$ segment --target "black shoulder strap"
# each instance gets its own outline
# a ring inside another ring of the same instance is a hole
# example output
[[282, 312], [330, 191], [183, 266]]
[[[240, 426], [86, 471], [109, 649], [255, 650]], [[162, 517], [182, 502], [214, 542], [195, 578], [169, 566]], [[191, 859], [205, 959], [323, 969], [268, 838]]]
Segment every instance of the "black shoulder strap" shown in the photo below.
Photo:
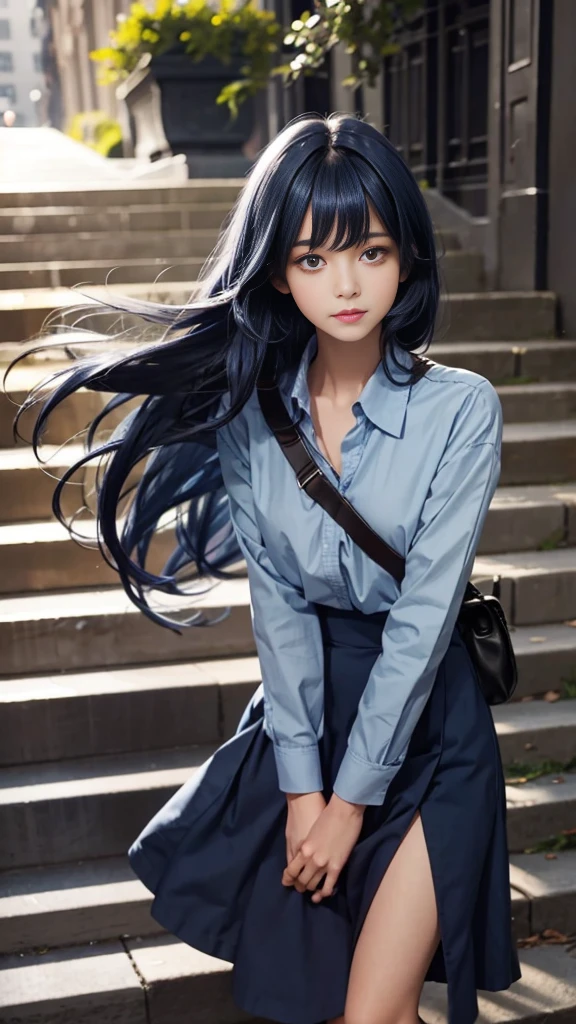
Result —
[[330, 515], [350, 536], [365, 553], [400, 582], [404, 578], [405, 560], [378, 535], [348, 501], [332, 484], [313, 458], [297, 425], [292, 422], [276, 383], [272, 378], [261, 375], [257, 383], [257, 392], [261, 409], [267, 423], [296, 474], [298, 485]]

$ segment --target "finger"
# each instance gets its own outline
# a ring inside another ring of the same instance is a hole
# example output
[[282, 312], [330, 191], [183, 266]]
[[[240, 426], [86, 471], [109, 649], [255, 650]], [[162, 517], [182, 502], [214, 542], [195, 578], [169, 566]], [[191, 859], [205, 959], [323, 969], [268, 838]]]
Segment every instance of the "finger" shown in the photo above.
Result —
[[312, 899], [316, 902], [320, 902], [323, 898], [327, 898], [333, 895], [336, 888], [336, 884], [339, 877], [340, 871], [336, 869], [331, 869], [326, 874], [326, 878], [322, 888], [312, 895]]
[[319, 864], [315, 861], [309, 861], [299, 875], [299, 881], [303, 883], [307, 889], [315, 889], [319, 882], [323, 877], [327, 870], [326, 864]]
[[282, 877], [283, 884], [293, 884], [304, 866], [305, 860], [301, 853], [297, 853], [296, 855], [285, 868]]
[[319, 890], [320, 885], [323, 881], [325, 877], [326, 872], [326, 868], [321, 868], [315, 873], [307, 884], [306, 888], [314, 893], [315, 891]]

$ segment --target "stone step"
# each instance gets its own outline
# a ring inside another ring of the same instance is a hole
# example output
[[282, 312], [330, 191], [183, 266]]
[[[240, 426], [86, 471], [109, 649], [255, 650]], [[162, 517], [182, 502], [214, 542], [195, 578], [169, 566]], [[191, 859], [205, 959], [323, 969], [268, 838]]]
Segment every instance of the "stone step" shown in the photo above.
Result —
[[554, 858], [548, 859], [543, 853], [531, 854], [510, 854], [510, 878], [513, 896], [513, 912], [516, 937], [539, 933], [550, 927], [564, 934], [574, 934], [576, 927], [576, 850], [558, 851]]
[[[117, 584], [117, 575], [102, 558], [98, 549], [88, 544], [94, 533], [93, 522], [78, 523], [77, 531], [87, 538], [87, 545], [73, 541], [65, 528], [53, 518], [33, 522], [17, 521], [0, 526], [0, 594], [13, 594]], [[533, 572], [546, 572], [538, 560], [540, 547], [554, 543], [563, 547], [576, 545], [576, 483], [563, 486], [509, 487], [497, 488], [489, 510], [478, 548], [478, 555], [506, 554], [511, 549], [528, 552], [527, 557], [536, 557], [538, 563]], [[50, 500], [54, 481], [35, 466], [25, 475], [14, 469], [15, 458], [8, 458], [6, 468], [10, 500], [4, 503], [3, 515], [8, 517], [12, 506], [15, 514], [28, 512], [16, 490], [24, 480], [24, 497], [33, 496], [36, 509], [42, 496], [45, 504], [41, 507], [47, 518], [50, 514]], [[157, 534], [150, 553], [150, 566], [159, 572], [174, 544], [172, 530]], [[46, 490], [43, 496], [34, 493], [34, 472]], [[77, 494], [70, 489], [69, 504]], [[30, 454], [28, 449], [16, 449], [26, 454]], [[0, 468], [3, 464], [3, 453], [0, 453]]]
[[[562, 522], [568, 504], [561, 500], [551, 505], [546, 530], [542, 518], [542, 506], [526, 509], [529, 514], [524, 520], [521, 500], [511, 508], [497, 491], [488, 514], [481, 545], [474, 564], [473, 578], [492, 578], [495, 573], [501, 575], [501, 600], [509, 622], [520, 626], [576, 618], [576, 547], [573, 542], [576, 522], [576, 506], [571, 504], [569, 520]], [[67, 531], [55, 520], [46, 522], [17, 523], [0, 526], [0, 595], [35, 594], [114, 585], [118, 583], [117, 574], [107, 565], [94, 541], [94, 524], [89, 521], [75, 525], [84, 540], [83, 544], [72, 540]], [[556, 545], [547, 549], [510, 551], [503, 547], [504, 539], [523, 529], [530, 532], [532, 521], [538, 524], [542, 544]], [[166, 529], [157, 533], [152, 545], [148, 564], [152, 571], [160, 572], [175, 545], [173, 531]], [[490, 536], [498, 537], [501, 552], [490, 550]], [[504, 530], [503, 537], [497, 532], [500, 521]]]
[[550, 292], [479, 292], [453, 295], [447, 301], [442, 303], [439, 324], [436, 334], [437, 341], [495, 341], [505, 338], [512, 341], [553, 338], [556, 332], [556, 296]]
[[[231, 964], [209, 957], [167, 934], [21, 955], [8, 955], [0, 961], [3, 978], [0, 1013], [3, 1024], [81, 1024], [101, 1024], [112, 1021], [124, 1024], [190, 1024], [190, 1007], [194, 1006], [194, 1019], [204, 1024], [215, 1021], [219, 1024], [240, 1024], [252, 1020], [263, 1023], [265, 1018], [251, 1018], [236, 1007], [231, 998]], [[479, 1014], [477, 1024], [559, 1024], [571, 1024], [576, 1018], [576, 957], [568, 945], [543, 945], [519, 950], [522, 978], [504, 992], [478, 991]], [[447, 1024], [446, 985], [425, 981], [418, 1010], [430, 1024]]]
[[[109, 244], [114, 245], [117, 233], [151, 233], [155, 231], [178, 231], [187, 232], [195, 228], [207, 228], [218, 230], [232, 203], [224, 201], [184, 201], [180, 205], [161, 202], [148, 203], [140, 201], [107, 206], [103, 209], [97, 205], [41, 206], [21, 207], [17, 209], [4, 208], [0, 210], [0, 242], [3, 237], [20, 236], [29, 240], [42, 241], [43, 236], [56, 235], [70, 238], [87, 233], [99, 236], [106, 232]], [[70, 256], [66, 254], [62, 259], [69, 260]]]
[[206, 257], [217, 241], [218, 227], [194, 228], [186, 231], [161, 227], [160, 223], [155, 229], [134, 231], [118, 230], [111, 235], [109, 231], [81, 231], [74, 233], [38, 234], [28, 235], [22, 234], [0, 235], [0, 263], [17, 263], [38, 262], [44, 259], [57, 260], [85, 260], [89, 257], [98, 260], [108, 260], [111, 269], [117, 259], [125, 261], [145, 256], [152, 260], [158, 254], [171, 260], [189, 256]]
[[562, 547], [547, 550], [510, 552], [502, 554], [485, 554], [477, 557], [474, 564], [474, 576], [491, 578], [496, 574], [502, 575], [500, 599], [509, 623], [519, 626], [531, 626], [573, 619], [576, 627], [576, 547]]
[[576, 816], [576, 772], [565, 772], [561, 775], [546, 775], [524, 784], [506, 786], [508, 838], [510, 852], [524, 852], [539, 841], [558, 834], [564, 829], [573, 827]]
[[428, 351], [429, 357], [445, 365], [462, 367], [486, 376], [495, 386], [514, 384], [524, 381], [555, 382], [576, 379], [576, 341], [549, 339], [543, 340], [470, 342], [466, 341], [442, 342], [435, 340]]
[[[502, 487], [517, 486], [554, 485], [561, 500], [565, 493], [564, 505], [570, 504], [572, 483], [576, 478], [576, 419], [504, 425], [500, 483]], [[60, 478], [64, 469], [82, 454], [81, 446], [72, 444], [60, 449], [55, 445], [43, 445], [41, 456], [47, 465], [40, 467], [30, 446], [20, 446], [0, 450], [0, 479], [5, 497], [0, 508], [0, 523], [15, 523], [47, 519], [51, 518], [51, 504], [55, 483], [53, 477]], [[79, 504], [77, 487], [69, 485], [63, 501], [66, 514], [75, 512]], [[573, 538], [573, 512], [567, 528]], [[542, 542], [555, 540], [544, 536]]]
[[[0, 873], [0, 954], [25, 952], [42, 947], [46, 949], [122, 938], [134, 938], [167, 933], [150, 914], [151, 894], [134, 874], [126, 856], [122, 856], [23, 869], [19, 868]], [[546, 860], [542, 854], [510, 854], [510, 869], [514, 938], [519, 939], [549, 928], [568, 934], [573, 930], [576, 919], [576, 851], [560, 851], [555, 860]]]
[[[566, 763], [576, 756], [576, 699], [565, 699], [552, 702], [541, 699], [527, 700], [513, 700], [501, 705], [491, 706], [503, 763], [506, 767], [514, 762], [525, 764], [538, 764], [547, 759]], [[12, 682], [13, 689], [18, 684]]]
[[213, 628], [197, 627], [183, 628], [180, 634], [151, 622], [134, 606], [121, 589], [87, 590], [0, 598], [0, 649], [2, 653], [2, 672], [4, 676], [82, 670], [132, 664], [158, 664], [212, 657], [242, 656], [255, 653], [249, 606], [248, 580], [240, 579], [219, 583], [206, 594], [178, 599], [164, 594], [154, 599], [154, 607], [169, 615], [203, 613], [211, 620], [231, 609], [229, 616]]
[[83, 281], [99, 284], [104, 284], [107, 278], [114, 283], [135, 284], [154, 281], [159, 274], [162, 280], [180, 282], [196, 279], [198, 271], [206, 257], [181, 255], [176, 261], [163, 256], [115, 259], [49, 260], [23, 262], [8, 262], [0, 264], [0, 290], [13, 289], [40, 289], [72, 287]]
[[[102, 409], [111, 396], [98, 392], [82, 390], [68, 397], [65, 402], [53, 413], [43, 438], [45, 444], [60, 445], [76, 437], [81, 441], [80, 435], [91, 421]], [[14, 437], [14, 418], [18, 408], [22, 405], [38, 379], [47, 377], [52, 369], [41, 362], [41, 373], [34, 372], [26, 375], [20, 373], [15, 369], [13, 373], [14, 381], [9, 380], [8, 392], [0, 392], [0, 449], [24, 443]], [[22, 415], [19, 424], [19, 434], [25, 443], [30, 441], [39, 409], [38, 405]], [[106, 422], [111, 428], [128, 411], [128, 407], [124, 407], [124, 412], [112, 413]], [[21, 383], [20, 388], [16, 391], [16, 382], [17, 376]]]
[[[576, 418], [576, 381], [561, 381], [501, 386], [497, 387], [502, 404], [505, 423], [539, 421], [552, 421]], [[109, 397], [101, 393], [82, 390], [69, 397], [52, 416], [44, 439], [46, 443], [58, 444], [67, 441], [84, 429], [89, 422], [101, 409]], [[39, 376], [35, 369], [27, 375], [16, 370], [8, 379], [8, 393], [0, 393], [0, 448], [14, 445], [13, 423], [16, 411], [24, 402], [30, 389], [35, 384], [38, 376], [44, 379], [47, 375], [45, 363]], [[19, 434], [27, 440], [31, 439], [34, 422], [39, 412], [36, 406], [20, 419]], [[110, 417], [108, 423], [112, 427], [128, 410]]]
[[121, 856], [24, 869], [17, 869], [0, 872], [0, 954], [25, 951], [40, 947], [51, 948], [94, 942], [166, 933], [150, 914], [151, 893], [134, 874], [126, 856]]
[[567, 683], [573, 687], [576, 682], [576, 629], [568, 623], [543, 623], [530, 626], [516, 626], [511, 629], [511, 637], [518, 665], [518, 681], [515, 697], [523, 697], [539, 695], [549, 690], [555, 690], [565, 694]]
[[[452, 295], [449, 300], [442, 300], [437, 337], [437, 341], [493, 341], [504, 339], [511, 341], [553, 338], [555, 333], [556, 315], [556, 296], [550, 292], [478, 292]], [[82, 298], [77, 291], [66, 289], [28, 289], [24, 291], [0, 291], [0, 309], [2, 316], [0, 343], [11, 342], [28, 338], [40, 331], [46, 317], [57, 309], [64, 311], [71, 306], [77, 306]], [[91, 285], [89, 291], [96, 300], [119, 294], [176, 304], [189, 302], [192, 287], [176, 281], [156, 284], [110, 285], [108, 289], [98, 285]], [[209, 232], [197, 231], [195, 237], [199, 246], [208, 239]], [[105, 329], [105, 317], [99, 315], [93, 324], [99, 329]], [[90, 328], [91, 321], [87, 316], [85, 323], [86, 330]], [[193, 255], [189, 243], [185, 255]], [[138, 257], [143, 254], [137, 239]], [[159, 238], [155, 235], [155, 251]]]
[[[0, 772], [0, 831], [4, 839], [0, 851], [0, 869], [13, 869], [104, 857], [124, 855], [133, 839], [162, 805], [201, 768], [217, 748], [218, 744], [203, 744], [173, 749], [86, 757], [57, 762], [45, 762], [2, 768]], [[561, 775], [544, 775], [528, 783], [506, 786], [508, 843], [510, 852], [521, 853], [536, 843], [558, 834], [573, 822], [576, 811], [576, 772], [565, 772]]]
[[504, 423], [535, 422], [565, 420], [576, 417], [576, 382], [570, 381], [542, 382], [523, 384], [499, 385], [497, 389], [502, 404]]
[[[11, 524], [0, 526], [0, 594], [29, 593], [79, 588], [118, 585], [118, 575], [103, 558], [97, 546], [93, 521], [79, 522], [75, 528], [82, 540], [73, 542], [68, 531], [54, 518], [53, 521]], [[154, 572], [161, 572], [175, 546], [174, 532], [170, 528], [156, 533], [151, 545], [148, 566]]]
[[[0, 450], [0, 481], [4, 498], [0, 506], [0, 522], [15, 523], [22, 521], [47, 519], [51, 517], [51, 503], [56, 481], [71, 464], [82, 456], [82, 445], [73, 444], [60, 451], [57, 446], [49, 445], [43, 446], [41, 456], [50, 466], [39, 465], [31, 448], [24, 446]], [[64, 497], [65, 514], [72, 514], [78, 507], [78, 488], [71, 485], [69, 495]]]
[[[256, 656], [128, 668], [112, 668], [105, 671], [76, 672], [0, 679], [0, 705], [3, 714], [0, 723], [0, 765], [7, 766], [80, 757], [185, 746], [194, 743], [223, 743], [234, 733], [241, 714], [262, 678]], [[516, 700], [492, 708], [503, 762], [538, 762], [548, 759], [565, 762], [576, 754], [576, 700], [547, 701], [542, 699]], [[523, 693], [520, 683], [515, 698]]]
[[[162, 257], [119, 259], [115, 256], [101, 259], [59, 260], [47, 259], [36, 262], [32, 261], [0, 263], [0, 290], [34, 288], [71, 287], [83, 281], [99, 284], [105, 283], [107, 276], [114, 282], [133, 283], [152, 282], [160, 273], [163, 280], [179, 282], [196, 279], [197, 273], [204, 260], [203, 256], [190, 256], [180, 253], [176, 260]], [[442, 257], [442, 275], [444, 285], [449, 294], [460, 292], [481, 291], [486, 287], [482, 254], [470, 251], [448, 250]], [[216, 215], [211, 213], [211, 207], [207, 207], [201, 218], [194, 213], [194, 227], [209, 227], [218, 226]], [[95, 225], [89, 230], [104, 230], [100, 225], [102, 218], [99, 213], [89, 213]], [[166, 229], [172, 226], [170, 219], [180, 217], [182, 212], [166, 210]], [[139, 228], [146, 227], [150, 230], [151, 224], [142, 224]], [[133, 212], [129, 209], [124, 214], [131, 217]], [[0, 235], [4, 234], [0, 223]], [[165, 230], [161, 225], [158, 230]]]
[[576, 479], [576, 421], [572, 419], [553, 421], [540, 421], [525, 423], [504, 423], [503, 431], [502, 462], [500, 481], [501, 485], [520, 485], [554, 483], [559, 484]]
[[99, 210], [103, 215], [111, 207], [148, 206], [160, 205], [165, 208], [177, 208], [188, 203], [224, 203], [232, 205], [246, 181], [240, 177], [219, 179], [213, 178], [201, 179], [197, 178], [174, 184], [145, 181], [133, 181], [120, 183], [116, 181], [102, 182], [88, 190], [81, 185], [75, 187], [72, 183], [63, 183], [61, 187], [52, 184], [47, 188], [32, 189], [20, 186], [15, 187], [5, 184], [0, 188], [0, 206], [5, 210], [20, 210], [29, 208], [68, 207], [80, 207]]
[[[244, 708], [262, 679], [257, 656], [248, 656], [158, 665], [0, 679], [0, 765], [4, 766], [105, 754], [146, 751], [205, 743], [222, 743], [233, 735]], [[558, 746], [564, 748], [560, 725], [553, 721], [546, 742], [553, 746], [555, 728]], [[515, 750], [521, 745], [512, 721], [508, 728]], [[539, 731], [530, 718], [528, 724], [531, 740]]]
[[[445, 365], [462, 367], [484, 375], [496, 386], [523, 383], [572, 381], [576, 379], [576, 340], [547, 339], [543, 340], [505, 341], [463, 341], [445, 342], [435, 341], [428, 351], [430, 357]], [[34, 367], [35, 379], [50, 372], [62, 364], [62, 353], [60, 349], [44, 347], [39, 353], [19, 366], [30, 368]], [[33, 343], [7, 342], [0, 344], [0, 366], [6, 366]], [[19, 370], [14, 370], [10, 378], [13, 382]], [[18, 385], [11, 383], [11, 391]], [[45, 337], [44, 346], [49, 341]]]
[[[154, 606], [171, 615], [197, 608], [213, 619], [231, 607], [230, 615], [214, 628], [195, 627], [183, 628], [181, 635], [152, 623], [132, 604], [122, 590], [114, 588], [0, 597], [0, 649], [3, 653], [2, 672], [5, 676], [27, 676], [36, 673], [71, 672], [120, 666], [182, 662], [207, 657], [242, 656], [255, 653], [249, 609], [248, 581], [243, 578], [218, 584], [207, 595], [178, 599], [164, 595], [155, 598]], [[537, 695], [549, 689], [565, 690], [565, 680], [574, 683], [574, 665], [576, 657], [576, 629], [567, 622], [538, 622], [531, 625], [511, 625], [512, 639], [519, 663], [518, 696]], [[475, 575], [484, 593], [491, 589], [483, 574]], [[509, 584], [505, 579], [502, 599], [505, 606], [509, 603]]]
[[478, 554], [504, 554], [510, 551], [521, 551], [540, 550], [554, 543], [568, 546], [576, 544], [576, 485], [572, 484], [554, 485], [498, 486], [491, 502], [478, 547]]
[[[524, 343], [536, 348], [538, 357], [543, 363], [547, 356], [550, 369], [543, 368], [544, 380], [532, 383], [500, 384], [499, 379], [510, 380], [511, 376], [504, 373], [499, 360], [491, 360], [495, 343], [476, 343], [481, 351], [478, 361], [468, 359], [468, 350], [476, 347], [475, 343], [467, 343], [457, 346], [462, 357], [455, 361], [450, 359], [451, 351], [456, 345], [433, 346], [431, 351], [436, 360], [446, 365], [457, 365], [480, 372], [495, 384], [502, 401], [505, 422], [564, 419], [576, 415], [576, 380], [565, 380], [560, 373], [558, 380], [547, 379], [555, 365], [562, 373], [568, 368], [564, 362], [566, 352], [574, 357], [574, 374], [576, 378], [576, 342], [548, 342]], [[19, 364], [10, 374], [7, 383], [7, 393], [0, 392], [0, 449], [14, 445], [13, 423], [16, 410], [24, 401], [30, 389], [62, 365], [46, 358]], [[96, 392], [80, 391], [72, 395], [53, 414], [44, 438], [46, 443], [61, 444], [81, 431], [106, 402], [108, 396]], [[20, 432], [25, 439], [30, 438], [37, 409], [33, 409], [21, 418]], [[6, 347], [6, 359], [17, 356], [17, 346]], [[512, 346], [508, 344], [502, 358], [510, 356], [510, 370], [512, 370]], [[111, 416], [108, 422], [111, 426], [122, 416], [121, 412]], [[559, 352], [556, 345], [565, 346]]]
[[0, 869], [10, 869], [122, 855], [145, 824], [181, 785], [198, 771], [217, 748], [217, 744], [200, 744], [176, 749], [78, 758], [71, 760], [3, 768], [0, 772], [0, 830], [3, 840], [0, 850]]
[[445, 252], [440, 259], [440, 272], [443, 287], [449, 296], [458, 293], [483, 292], [486, 288], [486, 279], [483, 253], [469, 250], [452, 249]]

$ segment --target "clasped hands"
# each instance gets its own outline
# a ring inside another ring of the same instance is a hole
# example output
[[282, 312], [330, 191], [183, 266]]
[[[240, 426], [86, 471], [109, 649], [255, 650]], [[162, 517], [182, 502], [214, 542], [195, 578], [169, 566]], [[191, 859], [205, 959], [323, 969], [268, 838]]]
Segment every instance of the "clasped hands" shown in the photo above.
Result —
[[[359, 836], [363, 821], [364, 805], [350, 803], [333, 794], [327, 804], [322, 792], [301, 794], [287, 794], [288, 812], [286, 831], [286, 845], [287, 865], [282, 876], [282, 884], [286, 886], [294, 885], [298, 892], [313, 891], [312, 901], [317, 903], [333, 894], [338, 878]], [[324, 875], [325, 880], [321, 888], [315, 891]]]

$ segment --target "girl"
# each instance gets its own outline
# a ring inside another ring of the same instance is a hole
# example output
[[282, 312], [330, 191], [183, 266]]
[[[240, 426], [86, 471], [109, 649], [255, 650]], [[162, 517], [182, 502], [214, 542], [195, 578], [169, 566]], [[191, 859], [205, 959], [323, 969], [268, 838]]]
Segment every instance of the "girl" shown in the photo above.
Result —
[[[115, 307], [168, 327], [162, 340], [135, 350], [86, 357], [62, 373], [36, 420], [35, 446], [53, 408], [79, 386], [116, 392], [111, 408], [146, 394], [106, 443], [95, 445], [95, 422], [83, 463], [102, 458], [97, 515], [100, 544], [133, 601], [154, 620], [176, 629], [177, 621], [149, 601], [150, 591], [190, 595], [185, 581], [229, 578], [233, 564], [245, 558], [262, 681], [232, 735], [149, 822], [127, 852], [133, 869], [155, 896], [151, 914], [169, 931], [197, 949], [232, 962], [233, 997], [242, 1010], [288, 1024], [417, 1024], [424, 980], [446, 983], [448, 1024], [473, 1024], [478, 1014], [477, 989], [504, 990], [522, 976], [512, 936], [504, 781], [495, 726], [456, 621], [500, 468], [502, 413], [496, 390], [478, 373], [420, 361], [415, 350], [431, 343], [438, 305], [438, 274], [432, 226], [420, 189], [398, 153], [374, 127], [352, 116], [307, 114], [295, 119], [262, 151], [201, 274], [196, 300], [181, 308], [120, 302]], [[407, 563], [401, 585], [367, 556], [301, 487], [261, 412], [255, 382], [267, 357], [285, 402], [323, 473]], [[159, 576], [146, 569], [147, 549], [161, 519], [176, 509], [178, 548]], [[150, 457], [120, 530], [118, 516], [128, 475], [145, 456]], [[60, 493], [78, 465], [58, 484], [54, 508], [61, 518]], [[204, 624], [196, 611], [186, 624]]]

